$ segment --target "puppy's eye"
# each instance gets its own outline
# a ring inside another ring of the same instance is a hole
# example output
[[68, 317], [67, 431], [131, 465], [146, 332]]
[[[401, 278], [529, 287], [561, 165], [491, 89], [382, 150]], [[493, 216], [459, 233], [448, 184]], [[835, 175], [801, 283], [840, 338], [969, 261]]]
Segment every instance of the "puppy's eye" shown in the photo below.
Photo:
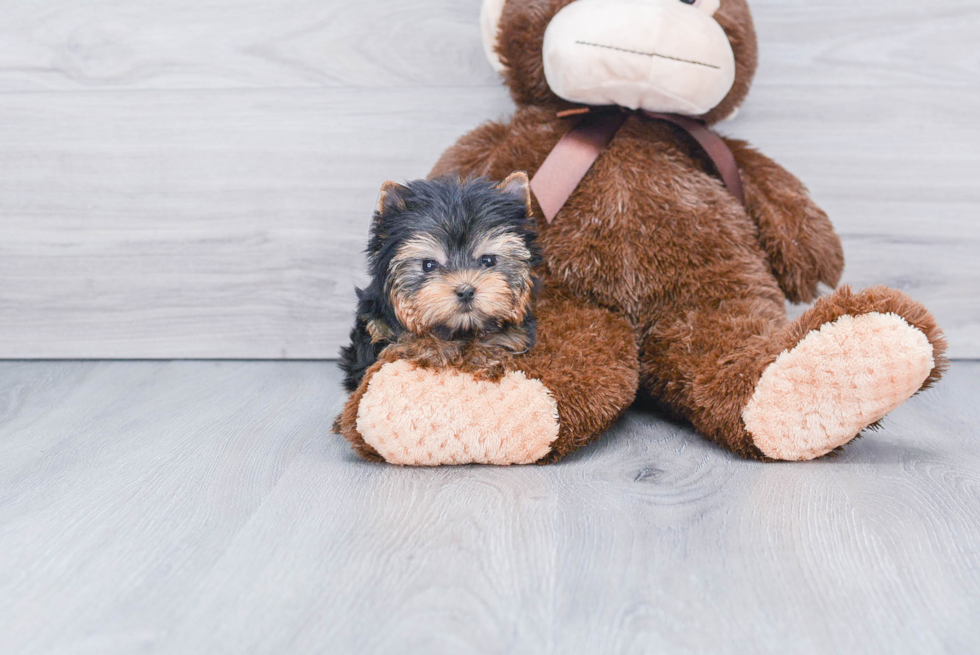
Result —
[[483, 255], [480, 260], [481, 266], [489, 268], [495, 266], [497, 262], [497, 257], [494, 255]]
[[682, 3], [690, 5], [696, 5], [698, 2], [698, 0], [680, 0]]
[[422, 261], [422, 268], [423, 272], [427, 273], [431, 273], [439, 269], [439, 265], [437, 261], [429, 259], [427, 259]]

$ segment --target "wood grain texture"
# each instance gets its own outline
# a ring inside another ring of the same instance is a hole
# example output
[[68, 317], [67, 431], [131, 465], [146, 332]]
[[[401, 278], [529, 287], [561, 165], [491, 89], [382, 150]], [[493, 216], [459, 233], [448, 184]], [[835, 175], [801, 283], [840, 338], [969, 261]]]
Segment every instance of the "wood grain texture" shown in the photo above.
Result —
[[[355, 284], [364, 281], [362, 255], [368, 218], [382, 180], [421, 177], [447, 145], [484, 120], [506, 116], [513, 107], [482, 57], [477, 30], [478, 0], [255, 3], [250, 0], [73, 3], [59, 0], [43, 4], [6, 3], [0, 40], [0, 358], [333, 358], [350, 325]], [[918, 1], [755, 0], [763, 58], [755, 88], [741, 115], [721, 130], [750, 140], [799, 175], [829, 211], [844, 239], [848, 263], [845, 280], [860, 287], [883, 282], [907, 290], [930, 306], [949, 333], [953, 357], [980, 357], [979, 221], [980, 130], [963, 118], [980, 111], [979, 6], [974, 0], [954, 0], [935, 7]]]
[[[58, 94], [58, 103], [39, 102], [34, 94], [11, 94], [0, 107], [0, 277], [0, 307], [6, 308], [0, 327], [0, 357], [95, 358], [334, 358], [353, 321], [354, 283], [365, 283], [364, 244], [381, 180], [422, 177], [441, 152], [474, 123], [473, 116], [488, 117], [508, 109], [501, 90], [434, 90], [426, 95], [399, 90], [196, 91], [191, 102], [183, 92]], [[27, 134], [14, 128], [33, 121], [44, 129]]]
[[405, 469], [360, 462], [326, 427], [341, 401], [338, 370], [328, 363], [48, 363], [0, 363], [0, 653], [515, 653], [980, 652], [980, 449], [977, 438], [980, 363], [956, 363], [944, 382], [891, 414], [882, 430], [856, 442], [841, 456], [808, 463], [766, 464], [737, 460], [680, 425], [632, 411], [603, 440], [561, 464], [549, 467]]
[[159, 3], [152, 0], [117, 0], [83, 4], [54, 0], [40, 9], [27, 3], [5, 3], [5, 19], [0, 34], [0, 91], [116, 89], [201, 89], [430, 86], [497, 86], [496, 76], [486, 63], [480, 42], [480, 0], [415, 0], [409, 3], [384, 0], [335, 1], [283, 0], [273, 3], [250, 0], [212, 0]]
[[[381, 86], [497, 86], [497, 79], [484, 60], [479, 31], [479, 0], [361, 0], [356, 2], [292, 0], [264, 3], [253, 0], [211, 0], [160, 3], [149, 0], [107, 0], [96, 3], [49, 0], [43, 4], [3, 2], [5, 20], [0, 27], [0, 91], [119, 89], [186, 89]], [[761, 83], [843, 86], [910, 84], [975, 86], [980, 68], [975, 49], [980, 8], [974, 0], [945, 0], [941, 3], [925, 3], [920, 0], [753, 0], [752, 5], [763, 51]]]

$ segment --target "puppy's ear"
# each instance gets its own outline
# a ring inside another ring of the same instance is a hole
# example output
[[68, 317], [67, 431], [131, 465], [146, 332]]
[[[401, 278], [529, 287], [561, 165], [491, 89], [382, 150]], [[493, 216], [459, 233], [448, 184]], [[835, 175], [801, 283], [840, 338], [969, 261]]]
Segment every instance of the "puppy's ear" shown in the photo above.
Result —
[[532, 205], [530, 183], [527, 174], [523, 171], [516, 171], [510, 175], [496, 186], [497, 190], [504, 194], [513, 196], [523, 201], [526, 206], [526, 214], [529, 218], [532, 214]]
[[379, 196], [377, 208], [377, 216], [383, 217], [394, 211], [403, 211], [406, 207], [406, 199], [409, 192], [408, 188], [391, 181], [385, 181], [382, 185]]

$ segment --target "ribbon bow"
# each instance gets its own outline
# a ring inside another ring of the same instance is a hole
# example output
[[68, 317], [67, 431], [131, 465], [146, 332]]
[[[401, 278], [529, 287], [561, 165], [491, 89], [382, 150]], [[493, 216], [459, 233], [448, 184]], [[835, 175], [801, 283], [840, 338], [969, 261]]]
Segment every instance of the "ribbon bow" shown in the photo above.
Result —
[[[560, 139], [532, 178], [530, 186], [547, 220], [550, 224], [605, 148], [612, 140], [631, 112], [625, 108], [611, 107], [600, 110], [585, 107], [558, 112], [558, 118], [580, 117], [573, 127]], [[714, 164], [730, 193], [744, 205], [744, 191], [734, 155], [721, 137], [701, 122], [685, 116], [639, 110], [638, 115], [649, 119], [666, 121], [683, 129], [698, 143]]]

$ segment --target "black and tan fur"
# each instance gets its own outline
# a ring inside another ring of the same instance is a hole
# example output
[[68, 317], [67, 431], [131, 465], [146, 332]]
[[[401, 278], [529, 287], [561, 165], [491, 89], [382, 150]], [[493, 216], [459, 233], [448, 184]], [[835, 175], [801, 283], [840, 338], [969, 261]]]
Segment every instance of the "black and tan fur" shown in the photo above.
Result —
[[461, 180], [453, 176], [411, 182], [404, 186], [389, 182], [383, 184], [367, 250], [372, 281], [366, 289], [358, 290], [358, 312], [350, 344], [341, 351], [346, 388], [352, 392], [384, 348], [391, 348], [423, 365], [456, 365], [493, 374], [507, 357], [530, 350], [535, 340], [535, 321], [532, 309], [533, 282], [532, 271], [539, 261], [526, 174], [517, 172], [498, 184], [482, 178]]

